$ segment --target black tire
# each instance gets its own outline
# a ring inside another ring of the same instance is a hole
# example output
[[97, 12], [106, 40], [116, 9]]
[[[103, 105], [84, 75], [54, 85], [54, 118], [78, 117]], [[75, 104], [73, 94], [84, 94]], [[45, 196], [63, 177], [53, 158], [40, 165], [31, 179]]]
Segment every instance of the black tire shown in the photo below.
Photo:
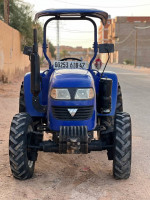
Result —
[[122, 96], [121, 87], [118, 81], [118, 88], [117, 99], [116, 112], [118, 113], [119, 112], [123, 112], [123, 103]]
[[120, 113], [117, 113], [115, 119], [115, 129], [114, 142], [113, 161], [113, 175], [115, 179], [125, 179], [129, 178], [131, 170], [131, 156], [132, 142], [131, 123], [131, 119], [129, 114], [124, 112]]
[[[118, 83], [118, 89], [117, 98], [116, 113], [123, 112], [123, 104], [122, 95], [121, 88], [119, 82]], [[107, 130], [113, 126], [114, 126], [114, 118], [110, 116], [104, 116], [106, 117], [102, 117], [101, 120], [101, 125], [105, 127], [106, 129]], [[113, 149], [109, 149], [107, 152], [108, 160], [113, 160]], [[110, 141], [114, 142], [113, 141], [112, 135], [109, 135]], [[105, 137], [104, 140], [106, 140]], [[98, 135], [100, 135], [99, 133]], [[111, 142], [110, 143], [111, 145]]]
[[[112, 116], [106, 116], [101, 118], [101, 123], [100, 121], [101, 126], [103, 126], [105, 130], [110, 130], [112, 130], [112, 128], [114, 125], [114, 120]], [[98, 139], [100, 139], [105, 142], [107, 142], [108, 145], [112, 145], [113, 143], [113, 134], [111, 133], [105, 134], [105, 132], [104, 130], [104, 135], [102, 130], [102, 132], [99, 131], [98, 134]], [[113, 148], [111, 148], [107, 150], [107, 154], [108, 160], [113, 160]]]
[[29, 135], [28, 133], [33, 130], [32, 119], [27, 113], [18, 113], [20, 114], [16, 114], [13, 118], [10, 129], [9, 144], [9, 153], [10, 165], [13, 176], [18, 179], [27, 179], [32, 177], [34, 171], [35, 161], [32, 161], [28, 158], [30, 157], [29, 150], [27, 146], [30, 142], [29, 141]]
[[[123, 112], [123, 104], [122, 95], [121, 88], [119, 82], [118, 83], [118, 89], [117, 98], [116, 113], [121, 112]], [[101, 125], [103, 125], [107, 129], [111, 126], [113, 125], [113, 118], [108, 116], [103, 116], [105, 117], [101, 117]]]
[[19, 104], [19, 113], [24, 112], [26, 112], [25, 102], [24, 97], [24, 82], [22, 82], [20, 90]]

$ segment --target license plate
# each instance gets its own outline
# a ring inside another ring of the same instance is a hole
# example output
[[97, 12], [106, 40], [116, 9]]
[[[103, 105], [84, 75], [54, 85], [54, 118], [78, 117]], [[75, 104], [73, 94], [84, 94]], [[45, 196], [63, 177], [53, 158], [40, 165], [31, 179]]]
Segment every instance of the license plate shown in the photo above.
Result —
[[88, 67], [88, 62], [80, 61], [54, 61], [54, 66], [53, 64], [54, 68], [55, 69], [87, 69]]

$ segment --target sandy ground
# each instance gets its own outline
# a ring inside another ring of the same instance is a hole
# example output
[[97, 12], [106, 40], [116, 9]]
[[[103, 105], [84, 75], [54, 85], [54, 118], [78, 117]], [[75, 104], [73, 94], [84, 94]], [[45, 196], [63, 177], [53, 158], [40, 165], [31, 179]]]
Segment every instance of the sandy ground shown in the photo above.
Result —
[[0, 199], [5, 200], [7, 199], [12, 200], [55, 200], [125, 200], [150, 200], [150, 149], [149, 140], [146, 140], [141, 137], [133, 136], [132, 172], [131, 177], [127, 180], [117, 181], [112, 178], [112, 162], [107, 160], [106, 152], [93, 152], [87, 155], [62, 155], [40, 152], [35, 168], [35, 172], [33, 178], [25, 181], [21, 181], [14, 179], [10, 171], [8, 155], [8, 141], [10, 124], [13, 116], [18, 112], [18, 96], [22, 77], [18, 77], [17, 80], [9, 84], [0, 85]]

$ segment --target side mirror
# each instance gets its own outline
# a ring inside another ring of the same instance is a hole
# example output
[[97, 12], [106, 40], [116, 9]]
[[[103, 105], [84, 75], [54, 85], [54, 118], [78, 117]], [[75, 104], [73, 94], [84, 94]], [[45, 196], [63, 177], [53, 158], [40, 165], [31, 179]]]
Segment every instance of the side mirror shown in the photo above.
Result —
[[32, 47], [26, 46], [24, 48], [23, 54], [30, 56], [32, 52]]
[[104, 43], [105, 44], [100, 44], [98, 45], [99, 53], [113, 53], [114, 51], [114, 44], [110, 44]]

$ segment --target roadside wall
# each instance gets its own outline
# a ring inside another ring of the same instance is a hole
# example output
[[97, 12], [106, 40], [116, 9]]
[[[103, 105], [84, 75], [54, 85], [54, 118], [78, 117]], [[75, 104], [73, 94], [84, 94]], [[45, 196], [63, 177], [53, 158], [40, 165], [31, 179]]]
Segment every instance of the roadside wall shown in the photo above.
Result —
[[[122, 17], [117, 17], [108, 21], [108, 22], [104, 29], [101, 23], [99, 30], [99, 35], [100, 43], [113, 43], [115, 46], [115, 51], [111, 56], [110, 62], [113, 63], [127, 63], [138, 66], [150, 67], [150, 16], [145, 17], [141, 16], [127, 17], [129, 16], [120, 16]], [[106, 61], [107, 57], [107, 55], [103, 54], [105, 55], [101, 55], [102, 61], [102, 62]], [[102, 36], [104, 35], [105, 37]]]
[[[122, 63], [126, 60], [130, 61], [132, 63], [137, 65], [135, 66], [139, 66], [150, 67], [150, 27], [150, 17], [117, 17], [115, 23], [115, 36], [119, 40], [115, 42], [115, 50], [118, 51], [118, 63]], [[136, 27], [140, 27], [141, 28], [136, 28]], [[136, 59], [136, 64], [135, 62]]]
[[11, 81], [14, 76], [24, 72], [25, 68], [28, 67], [29, 67], [29, 60], [28, 56], [23, 55], [23, 54], [21, 51], [21, 34], [16, 30], [12, 28], [6, 24], [4, 22], [0, 21], [0, 81], [7, 82]]

